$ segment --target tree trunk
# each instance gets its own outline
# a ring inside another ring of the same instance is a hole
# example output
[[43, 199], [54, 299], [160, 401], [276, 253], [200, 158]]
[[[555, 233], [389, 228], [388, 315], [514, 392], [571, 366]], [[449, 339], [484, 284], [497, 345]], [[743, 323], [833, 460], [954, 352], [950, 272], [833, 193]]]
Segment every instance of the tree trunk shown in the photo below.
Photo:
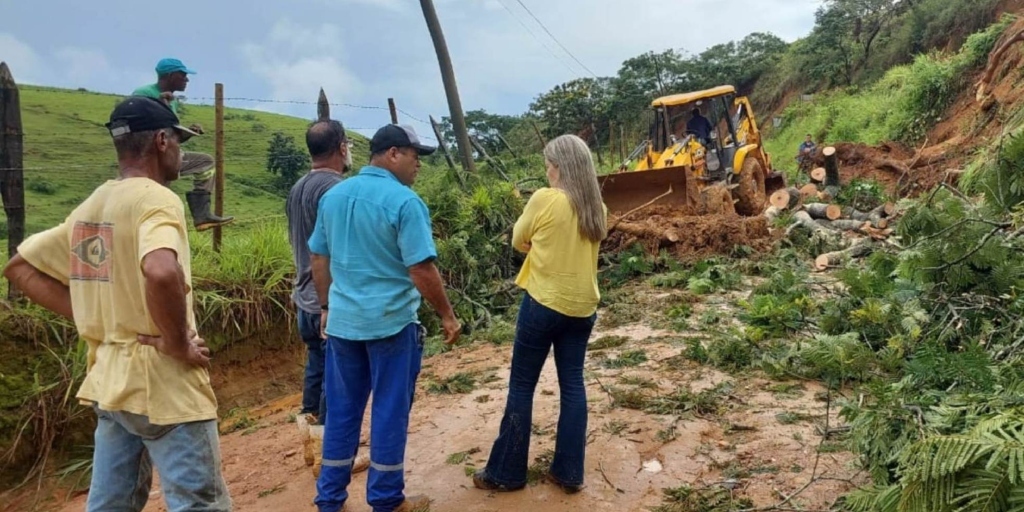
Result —
[[873, 249], [873, 245], [870, 239], [862, 239], [844, 250], [831, 252], [820, 255], [815, 259], [815, 269], [819, 271], [825, 270], [831, 267], [834, 267], [852, 259], [862, 257], [871, 253]]
[[835, 187], [837, 190], [840, 186], [840, 176], [838, 160], [835, 148], [830, 146], [825, 148], [823, 151], [825, 167], [825, 177], [824, 184], [826, 188]]
[[810, 173], [810, 178], [813, 183], [821, 183], [825, 181], [826, 175], [826, 169], [822, 167], [814, 168]]
[[804, 210], [814, 219], [836, 220], [841, 218], [842, 214], [841, 207], [834, 204], [818, 203], [804, 204]]
[[793, 187], [785, 189], [781, 189], [773, 193], [770, 198], [769, 201], [771, 205], [783, 210], [795, 209], [801, 203], [801, 195], [799, 190]]

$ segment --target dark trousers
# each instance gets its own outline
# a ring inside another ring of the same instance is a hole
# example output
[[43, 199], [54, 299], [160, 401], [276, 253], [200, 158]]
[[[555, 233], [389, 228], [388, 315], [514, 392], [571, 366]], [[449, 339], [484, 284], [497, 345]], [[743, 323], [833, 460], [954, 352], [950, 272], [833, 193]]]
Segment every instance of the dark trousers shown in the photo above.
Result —
[[320, 331], [321, 315], [298, 310], [298, 322], [299, 334], [302, 340], [307, 346], [307, 359], [305, 370], [301, 413], [305, 414], [310, 413], [317, 415], [319, 424], [324, 424], [326, 420], [326, 399], [323, 386], [325, 362], [325, 340], [321, 339]]
[[419, 324], [411, 323], [398, 333], [387, 338], [368, 341], [346, 340], [329, 336], [327, 348], [326, 383], [330, 415], [324, 429], [323, 456], [315, 502], [320, 512], [339, 512], [348, 498], [347, 487], [351, 481], [353, 464], [356, 458], [362, 422], [369, 396], [373, 394], [370, 430], [370, 465], [367, 483], [367, 502], [375, 512], [391, 512], [404, 501], [404, 462], [408, 427], [416, 380], [421, 368], [424, 334]]
[[588, 340], [596, 320], [596, 314], [586, 318], [570, 317], [546, 307], [535, 300], [527, 293], [524, 297], [518, 314], [507, 402], [498, 437], [494, 442], [486, 469], [487, 480], [512, 489], [526, 484], [532, 421], [533, 398], [540, 374], [549, 353], [553, 349], [560, 390], [560, 411], [557, 428], [555, 454], [549, 473], [561, 483], [574, 486], [583, 484], [587, 423], [587, 403], [583, 372]]

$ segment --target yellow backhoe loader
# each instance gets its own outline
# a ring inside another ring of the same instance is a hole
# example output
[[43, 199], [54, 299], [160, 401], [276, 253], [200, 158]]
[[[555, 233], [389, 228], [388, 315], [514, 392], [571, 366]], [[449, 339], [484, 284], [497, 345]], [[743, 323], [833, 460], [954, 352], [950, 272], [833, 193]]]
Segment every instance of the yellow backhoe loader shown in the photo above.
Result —
[[763, 148], [761, 138], [749, 100], [744, 97], [737, 97], [734, 86], [721, 86], [709, 90], [666, 96], [652, 101], [653, 116], [648, 139], [642, 142], [621, 165], [618, 172], [599, 177], [603, 198], [610, 212], [619, 215], [650, 204], [666, 204], [678, 206], [682, 214], [723, 214], [758, 215], [763, 211], [767, 195], [785, 185], [782, 175], [772, 171], [770, 156]]

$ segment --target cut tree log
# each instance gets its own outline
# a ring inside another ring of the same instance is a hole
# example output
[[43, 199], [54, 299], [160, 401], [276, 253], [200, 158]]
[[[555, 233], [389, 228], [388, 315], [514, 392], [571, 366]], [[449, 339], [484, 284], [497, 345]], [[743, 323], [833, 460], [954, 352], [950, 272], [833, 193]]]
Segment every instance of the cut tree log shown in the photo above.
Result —
[[844, 231], [859, 231], [866, 226], [870, 226], [870, 223], [866, 221], [850, 220], [840, 219], [842, 220], [824, 221], [819, 221], [822, 223], [829, 229]]
[[826, 169], [823, 167], [814, 168], [810, 173], [811, 182], [820, 183], [824, 182], [826, 175]]
[[842, 208], [841, 217], [844, 218], [863, 222], [869, 220], [870, 213], [864, 212], [859, 211], [852, 207], [846, 207]]
[[816, 198], [818, 194], [818, 189], [817, 185], [813, 184], [806, 184], [799, 189], [801, 196], [802, 200], [806, 201], [807, 199], [812, 198]]
[[800, 204], [802, 197], [799, 190], [794, 187], [787, 188], [778, 190], [772, 194], [769, 200], [770, 204], [782, 210], [787, 210], [794, 209]]
[[840, 191], [840, 186], [826, 186], [823, 191], [829, 197], [828, 201], [835, 198], [838, 198]]
[[837, 190], [840, 186], [840, 177], [839, 166], [836, 148], [830, 146], [823, 149], [825, 175], [824, 184], [826, 188], [835, 187]]
[[806, 211], [796, 211], [793, 216], [793, 223], [786, 231], [786, 236], [790, 235], [795, 228], [799, 227], [803, 227], [809, 230], [813, 233], [819, 233], [831, 238], [835, 236], [834, 232], [816, 223]]
[[834, 197], [826, 191], [821, 190], [823, 191], [819, 191], [816, 197], [819, 202], [831, 202]]
[[842, 218], [842, 208], [839, 206], [834, 204], [820, 203], [810, 203], [803, 206], [804, 210], [814, 219], [824, 219], [832, 221]]
[[883, 217], [893, 217], [896, 213], [896, 205], [891, 202], [885, 202], [871, 211], [872, 215], [876, 213]]
[[873, 244], [871, 238], [859, 240], [844, 250], [825, 253], [818, 256], [815, 260], [815, 269], [821, 271], [840, 265], [852, 259], [862, 257], [871, 253], [873, 249]]
[[776, 220], [781, 213], [780, 209], [774, 206], [769, 206], [763, 214], [768, 221], [770, 223]]

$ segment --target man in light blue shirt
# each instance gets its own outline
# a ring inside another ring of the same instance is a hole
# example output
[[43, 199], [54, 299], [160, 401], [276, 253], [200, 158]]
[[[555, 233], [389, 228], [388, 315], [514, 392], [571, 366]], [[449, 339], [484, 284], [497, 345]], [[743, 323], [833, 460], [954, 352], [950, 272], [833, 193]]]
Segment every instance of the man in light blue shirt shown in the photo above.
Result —
[[377, 131], [370, 143], [371, 161], [359, 174], [331, 188], [320, 201], [316, 224], [309, 240], [313, 277], [322, 312], [321, 326], [327, 339], [325, 378], [328, 414], [324, 432], [323, 459], [315, 500], [320, 512], [340, 512], [346, 500], [364, 412], [371, 391], [374, 397], [371, 414], [370, 455], [367, 500], [375, 512], [409, 512], [430, 505], [425, 496], [404, 497], [404, 456], [412, 401], [421, 364], [424, 334], [416, 316], [423, 296], [440, 315], [448, 345], [458, 340], [461, 328], [448, 301], [440, 274], [433, 261], [437, 258], [427, 206], [411, 188], [418, 173], [420, 156], [432, 154], [435, 148], [422, 145], [410, 126], [388, 125]]

